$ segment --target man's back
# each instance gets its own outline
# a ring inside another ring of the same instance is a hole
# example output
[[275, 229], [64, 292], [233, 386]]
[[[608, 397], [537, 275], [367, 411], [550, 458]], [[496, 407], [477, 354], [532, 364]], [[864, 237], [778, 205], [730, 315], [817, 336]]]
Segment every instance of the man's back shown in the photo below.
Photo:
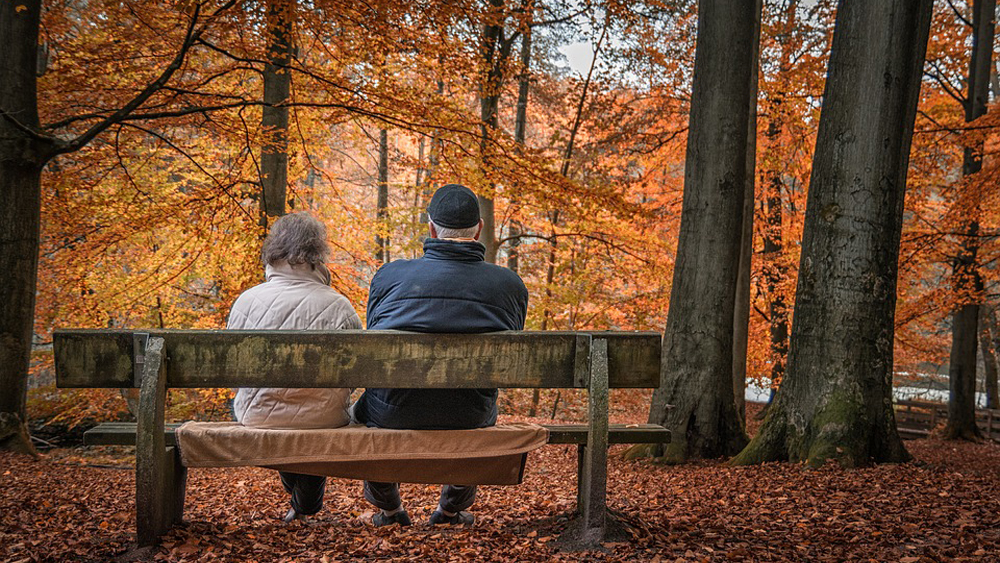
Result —
[[[425, 256], [419, 259], [398, 261], [385, 265], [376, 273], [371, 285], [368, 309], [368, 329], [390, 329], [423, 332], [476, 333], [523, 329], [528, 297], [524, 284], [515, 273], [505, 268], [484, 262], [483, 257], [485, 249], [480, 243], [429, 238], [424, 243]], [[397, 389], [368, 389], [356, 409], [358, 419], [372, 426], [392, 428], [441, 429], [485, 427], [495, 424], [497, 389], [455, 389], [433, 390]]]

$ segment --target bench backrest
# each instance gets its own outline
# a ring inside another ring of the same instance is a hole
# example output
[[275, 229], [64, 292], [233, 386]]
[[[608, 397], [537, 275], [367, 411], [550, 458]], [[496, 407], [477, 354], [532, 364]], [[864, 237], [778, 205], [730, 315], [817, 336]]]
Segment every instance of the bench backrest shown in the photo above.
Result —
[[58, 387], [95, 387], [116, 388], [139, 387], [143, 347], [150, 336], [164, 339], [164, 370], [167, 387], [186, 388], [283, 386], [294, 387], [501, 388], [587, 388], [590, 380], [591, 349], [595, 340], [607, 341], [608, 388], [649, 388], [659, 386], [661, 336], [652, 332], [585, 332], [513, 331], [483, 334], [434, 334], [393, 331], [99, 330], [57, 330], [53, 336]]

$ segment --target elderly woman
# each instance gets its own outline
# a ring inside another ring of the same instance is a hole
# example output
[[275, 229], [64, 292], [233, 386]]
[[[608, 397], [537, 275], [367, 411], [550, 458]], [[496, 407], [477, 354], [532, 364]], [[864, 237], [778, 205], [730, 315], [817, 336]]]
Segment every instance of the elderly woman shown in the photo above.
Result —
[[[331, 277], [325, 264], [330, 254], [325, 227], [316, 219], [304, 212], [282, 216], [273, 225], [264, 243], [262, 255], [266, 281], [242, 293], [232, 307], [227, 325], [229, 329], [288, 330], [318, 330], [361, 329], [360, 319], [347, 299], [329, 286]], [[234, 412], [237, 420], [245, 426], [264, 428], [332, 428], [349, 424], [348, 406], [351, 389], [274, 388], [239, 388], [234, 401]], [[279, 472], [283, 486], [291, 496], [291, 508], [283, 520], [287, 522], [318, 512], [322, 507], [326, 477]]]

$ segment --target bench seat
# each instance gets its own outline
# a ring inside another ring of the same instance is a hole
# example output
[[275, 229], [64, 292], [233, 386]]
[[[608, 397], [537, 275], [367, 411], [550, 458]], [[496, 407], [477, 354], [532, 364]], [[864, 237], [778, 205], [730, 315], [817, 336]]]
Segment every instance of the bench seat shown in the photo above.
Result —
[[[257, 466], [292, 472], [371, 481], [437, 484], [457, 483], [487, 485], [511, 485], [522, 483], [528, 452], [546, 443], [578, 445], [578, 467], [582, 466], [589, 429], [586, 425], [540, 425], [516, 423], [475, 430], [385, 430], [355, 426], [338, 429], [299, 430], [272, 430], [248, 428], [233, 422], [201, 422], [165, 428], [164, 446], [178, 446], [179, 465], [187, 468]], [[667, 443], [671, 437], [669, 431], [656, 425], [618, 425], [609, 428], [609, 443]], [[135, 423], [105, 423], [85, 433], [85, 443], [89, 445], [108, 444], [135, 445]]]
[[[660, 426], [652, 424], [609, 424], [608, 444], [665, 444], [670, 442], [670, 431]], [[110, 445], [134, 446], [136, 442], [136, 422], [106, 422], [84, 432], [84, 443], [89, 446]], [[555, 424], [551, 425], [541, 425], [549, 430], [548, 444], [585, 444], [587, 440], [588, 426], [583, 424]], [[166, 424], [165, 440], [166, 446], [176, 446], [176, 439], [174, 431], [180, 424]]]

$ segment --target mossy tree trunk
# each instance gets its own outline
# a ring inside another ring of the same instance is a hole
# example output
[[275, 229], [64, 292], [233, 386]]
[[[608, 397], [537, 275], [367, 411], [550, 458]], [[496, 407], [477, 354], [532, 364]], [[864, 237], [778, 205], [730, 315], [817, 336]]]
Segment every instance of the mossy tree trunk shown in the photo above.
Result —
[[932, 0], [840, 0], [809, 190], [788, 366], [783, 382], [757, 436], [731, 463], [746, 464], [777, 460], [807, 461], [815, 466], [833, 459], [848, 467], [909, 459], [897, 432], [892, 407], [893, 337], [898, 255], [908, 159], [932, 9]]
[[685, 458], [733, 455], [746, 444], [746, 435], [734, 401], [733, 364], [735, 306], [740, 259], [746, 186], [750, 111], [756, 88], [750, 88], [756, 80], [754, 56], [761, 8], [756, 0], [700, 0], [698, 7], [698, 30], [686, 162], [681, 224], [664, 345], [661, 385], [654, 394], [649, 419], [672, 430], [674, 438], [664, 457], [671, 462]]

